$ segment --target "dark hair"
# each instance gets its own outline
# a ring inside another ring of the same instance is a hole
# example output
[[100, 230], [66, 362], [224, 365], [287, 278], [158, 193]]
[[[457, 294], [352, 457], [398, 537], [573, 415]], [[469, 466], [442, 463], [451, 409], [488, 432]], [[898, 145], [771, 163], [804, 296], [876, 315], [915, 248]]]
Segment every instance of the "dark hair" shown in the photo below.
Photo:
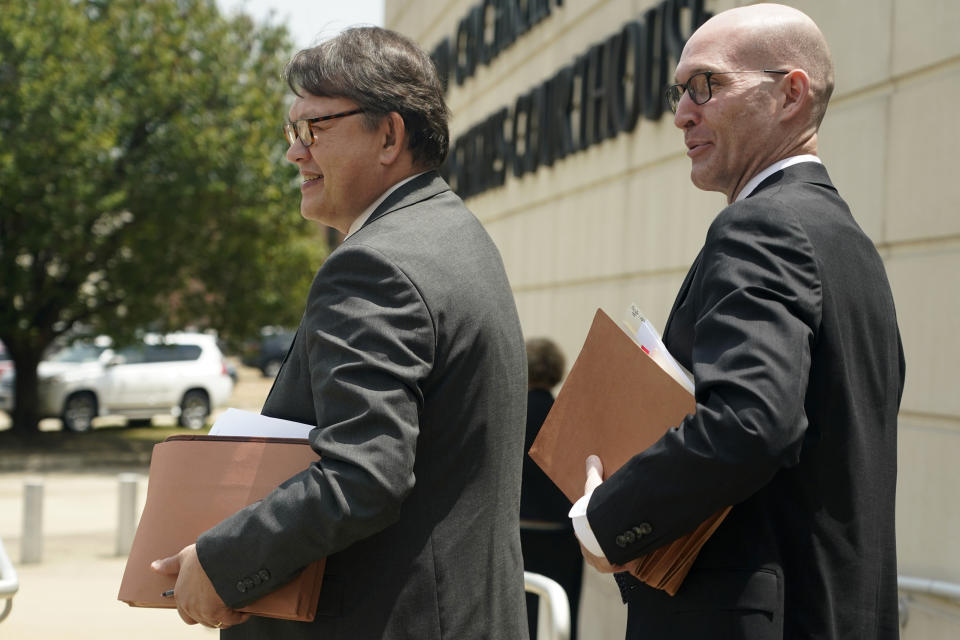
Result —
[[563, 377], [565, 364], [564, 356], [558, 346], [550, 338], [530, 338], [525, 342], [528, 367], [528, 383], [530, 388], [536, 388], [551, 389], [559, 383]]
[[375, 128], [385, 115], [395, 111], [401, 116], [408, 134], [408, 147], [417, 166], [426, 169], [439, 167], [446, 157], [449, 145], [448, 110], [444, 100], [442, 86], [432, 60], [414, 41], [396, 32], [377, 27], [358, 27], [344, 30], [337, 36], [314, 47], [299, 51], [285, 68], [284, 75], [293, 92], [299, 96], [304, 92], [315, 96], [348, 98], [365, 111], [364, 121], [369, 128]]

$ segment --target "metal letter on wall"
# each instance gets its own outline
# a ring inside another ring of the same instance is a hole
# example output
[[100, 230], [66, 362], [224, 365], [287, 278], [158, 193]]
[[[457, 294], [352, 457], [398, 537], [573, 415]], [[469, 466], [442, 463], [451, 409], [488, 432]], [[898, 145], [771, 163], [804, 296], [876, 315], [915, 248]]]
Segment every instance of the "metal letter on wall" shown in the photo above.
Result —
[[[704, 10], [704, 0], [665, 0], [644, 12], [641, 20], [630, 21], [601, 43], [595, 44], [547, 79], [516, 98], [512, 110], [507, 105], [457, 138], [442, 172], [463, 198], [503, 185], [509, 165], [516, 178], [626, 131], [634, 131], [640, 117], [659, 121], [665, 109], [663, 93], [672, 80], [669, 74], [670, 59], [677, 60], [689, 35], [712, 15]], [[478, 63], [486, 64], [551, 11], [551, 0], [480, 0], [459, 23], [454, 43], [444, 39], [431, 54], [442, 78], [452, 70], [459, 85], [474, 73]]]
[[546, 164], [551, 167], [555, 160], [560, 160], [573, 152], [573, 142], [571, 125], [572, 105], [573, 73], [572, 65], [559, 70], [549, 82], [547, 109], [549, 113], [547, 130], [546, 134], [550, 150]]
[[641, 86], [644, 118], [651, 120], [659, 120], [664, 110], [663, 88], [667, 85], [667, 69], [668, 55], [664, 49], [663, 30], [663, 5], [659, 5], [648, 10], [645, 14], [646, 33]]
[[607, 138], [612, 138], [619, 134], [624, 128], [624, 121], [625, 101], [623, 79], [624, 72], [623, 45], [623, 38], [622, 33], [617, 33], [607, 39], [604, 45], [604, 71], [603, 78], [606, 109], [604, 115], [603, 129]]
[[645, 67], [646, 33], [645, 25], [637, 21], [631, 21], [625, 25], [621, 33], [622, 37], [621, 60], [621, 95], [624, 99], [623, 108], [623, 130], [630, 132], [634, 130], [642, 112], [642, 95], [641, 86]]
[[449, 38], [445, 38], [432, 50], [431, 57], [436, 68], [438, 76], [442, 85], [442, 90], [446, 93], [448, 89], [451, 59], [450, 42]]
[[604, 47], [598, 44], [591, 47], [587, 54], [586, 90], [584, 93], [585, 101], [583, 106], [585, 111], [584, 120], [585, 124], [584, 143], [587, 148], [603, 140], [605, 134], [601, 129], [602, 117], [606, 108], [605, 104], [607, 99], [604, 89], [603, 69], [604, 65]]

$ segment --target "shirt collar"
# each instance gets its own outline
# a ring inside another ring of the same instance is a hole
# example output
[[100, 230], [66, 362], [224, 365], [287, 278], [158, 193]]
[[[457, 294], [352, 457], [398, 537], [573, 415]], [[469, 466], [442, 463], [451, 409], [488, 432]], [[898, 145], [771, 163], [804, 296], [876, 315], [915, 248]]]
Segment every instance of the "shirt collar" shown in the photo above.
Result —
[[822, 165], [820, 158], [815, 155], [809, 154], [803, 154], [779, 160], [754, 176], [744, 187], [738, 195], [735, 202], [739, 202], [749, 196], [761, 182], [774, 173], [793, 165], [805, 162], [814, 162]]
[[403, 185], [426, 172], [425, 171], [407, 177], [394, 184], [386, 190], [374, 201], [352, 222], [344, 239], [348, 238], [363, 226], [381, 203], [393, 192]]

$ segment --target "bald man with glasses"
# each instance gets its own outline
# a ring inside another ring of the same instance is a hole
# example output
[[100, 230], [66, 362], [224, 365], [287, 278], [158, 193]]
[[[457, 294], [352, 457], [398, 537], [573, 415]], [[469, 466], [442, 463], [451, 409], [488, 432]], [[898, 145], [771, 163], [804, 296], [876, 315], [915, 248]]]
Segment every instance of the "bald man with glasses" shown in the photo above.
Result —
[[[842, 200], [817, 155], [818, 131], [833, 88], [833, 65], [827, 45], [817, 26], [802, 12], [780, 5], [760, 4], [722, 12], [702, 25], [685, 44], [667, 98], [691, 159], [691, 180], [700, 189], [723, 192], [729, 202], [710, 225], [704, 245], [681, 287], [664, 330], [664, 340], [673, 355], [695, 375], [697, 411], [605, 480], [599, 461], [590, 457], [584, 497], [573, 508], [574, 525], [588, 561], [600, 571], [614, 572], [628, 610], [628, 639], [887, 639], [899, 637], [894, 524], [897, 418], [905, 368], [893, 299], [881, 258]], [[675, 597], [649, 587], [623, 571], [630, 562], [686, 534], [713, 513], [731, 504], [732, 510], [704, 547]]]

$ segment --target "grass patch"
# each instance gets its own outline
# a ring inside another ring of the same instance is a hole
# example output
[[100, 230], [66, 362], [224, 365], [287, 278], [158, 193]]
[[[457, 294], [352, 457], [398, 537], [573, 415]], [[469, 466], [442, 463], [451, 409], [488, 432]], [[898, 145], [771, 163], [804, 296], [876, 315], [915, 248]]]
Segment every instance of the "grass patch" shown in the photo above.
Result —
[[154, 445], [171, 435], [182, 434], [204, 434], [208, 429], [194, 431], [176, 426], [134, 426], [110, 425], [108, 426], [96, 426], [88, 432], [77, 433], [61, 430], [36, 432], [25, 437], [14, 434], [11, 429], [0, 431], [0, 457], [30, 454], [55, 454], [62, 453], [95, 455], [99, 453], [149, 453]]

